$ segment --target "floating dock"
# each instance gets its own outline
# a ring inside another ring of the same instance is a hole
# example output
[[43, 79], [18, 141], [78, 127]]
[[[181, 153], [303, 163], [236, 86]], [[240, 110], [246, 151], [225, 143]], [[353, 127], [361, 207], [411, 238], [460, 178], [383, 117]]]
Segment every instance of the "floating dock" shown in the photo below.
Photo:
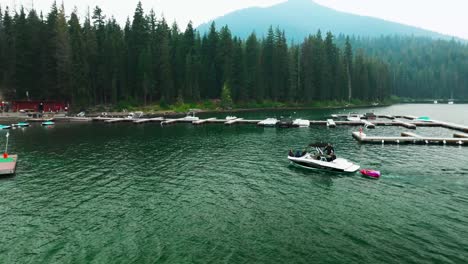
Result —
[[12, 175], [14, 174], [16, 170], [16, 166], [18, 157], [17, 155], [10, 155], [6, 158], [2, 157], [0, 157], [0, 176], [5, 176]]
[[402, 144], [406, 143], [406, 144], [443, 145], [458, 145], [460, 146], [468, 144], [468, 138], [448, 138], [426, 137], [417, 135], [412, 133], [404, 132], [401, 137], [384, 137], [374, 136], [370, 137], [365, 134], [361, 132], [353, 132], [352, 134], [353, 138], [357, 140], [360, 143], [386, 144]]
[[[465, 133], [468, 133], [468, 126], [451, 123], [442, 121], [434, 120], [425, 121], [419, 120], [415, 116], [407, 115], [377, 115], [378, 120], [369, 120], [363, 119], [355, 121], [336, 120], [332, 119], [322, 120], [309, 120], [311, 126], [326, 126], [333, 128], [340, 126], [356, 126], [365, 127], [369, 129], [375, 128], [379, 126], [397, 126], [409, 129], [417, 129], [417, 127], [441, 127], [450, 129]], [[255, 124], [261, 126], [274, 126], [274, 124], [265, 124], [266, 120], [258, 120], [238, 118], [229, 120], [225, 119], [211, 118], [196, 120], [188, 120], [184, 118], [165, 118], [161, 117], [138, 119], [121, 118], [101, 117], [92, 118], [93, 121], [104, 122], [109, 124], [116, 123], [131, 122], [135, 124], [154, 123], [161, 123], [162, 125], [166, 125], [180, 123], [190, 123], [194, 125], [211, 124], [223, 124], [227, 125], [242, 124]], [[347, 117], [347, 115], [332, 115], [333, 118], [338, 119]]]
[[409, 123], [399, 120], [394, 120], [393, 122], [399, 125], [409, 129], [416, 129], [416, 125], [411, 123]]

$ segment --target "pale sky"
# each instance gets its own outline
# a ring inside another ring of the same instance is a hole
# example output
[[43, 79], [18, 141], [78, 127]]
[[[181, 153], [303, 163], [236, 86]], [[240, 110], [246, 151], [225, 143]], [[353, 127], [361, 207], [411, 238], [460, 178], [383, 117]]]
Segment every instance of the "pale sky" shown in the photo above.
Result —
[[[318, 3], [338, 10], [356, 14], [370, 16], [419, 27], [446, 34], [468, 39], [468, 0], [314, 0]], [[180, 0], [141, 0], [146, 12], [153, 8], [159, 15], [163, 14], [170, 23], [176, 20], [182, 30], [190, 20], [196, 25], [203, 23], [232, 11], [253, 6], [270, 6], [286, 0], [200, 0], [196, 1]], [[85, 14], [88, 6], [93, 7], [98, 4], [109, 18], [112, 14], [123, 25], [127, 17], [132, 16], [138, 0], [63, 0], [68, 14], [72, 11], [73, 7], [77, 6], [81, 15]], [[7, 5], [11, 7], [16, 6], [17, 8], [22, 5], [28, 10], [34, 2], [34, 7], [47, 13], [54, 0], [0, 0], [0, 5], [3, 7]], [[61, 4], [61, 0], [56, 1]]]

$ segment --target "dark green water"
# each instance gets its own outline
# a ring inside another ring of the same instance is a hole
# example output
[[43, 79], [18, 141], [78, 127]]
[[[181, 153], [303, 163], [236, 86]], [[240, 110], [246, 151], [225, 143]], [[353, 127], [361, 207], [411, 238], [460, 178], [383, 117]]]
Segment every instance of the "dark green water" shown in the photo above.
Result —
[[[16, 176], [0, 180], [0, 263], [468, 263], [468, 147], [359, 145], [350, 136], [357, 128], [340, 127], [334, 130], [320, 127], [287, 130], [261, 128], [247, 125], [227, 127], [220, 125], [194, 126], [181, 124], [163, 128], [156, 124], [138, 126], [130, 124], [60, 124], [53, 128], [34, 127], [10, 131], [10, 153], [19, 153], [20, 159]], [[363, 166], [381, 170], [383, 174], [381, 181], [369, 180], [356, 175], [333, 175], [290, 167], [286, 159], [287, 149], [302, 146], [315, 141], [334, 141], [338, 154]], [[378, 109], [381, 113], [424, 115], [443, 120], [467, 124], [468, 106], [402, 105]], [[323, 119], [335, 111], [299, 111], [295, 117]], [[453, 131], [437, 128], [417, 128], [419, 134], [452, 136]], [[398, 135], [405, 129], [394, 127], [379, 127], [370, 134]], [[293, 112], [259, 112], [238, 114], [243, 117], [261, 117], [287, 115]], [[5, 132], [0, 133], [3, 146]]]

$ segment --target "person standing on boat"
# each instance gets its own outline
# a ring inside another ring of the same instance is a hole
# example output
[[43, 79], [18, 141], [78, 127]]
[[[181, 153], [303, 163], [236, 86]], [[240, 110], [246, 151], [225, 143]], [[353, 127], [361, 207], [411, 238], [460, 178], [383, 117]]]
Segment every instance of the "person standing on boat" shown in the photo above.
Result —
[[334, 154], [334, 150], [335, 151], [332, 145], [328, 143], [324, 150], [326, 155], [330, 155]]

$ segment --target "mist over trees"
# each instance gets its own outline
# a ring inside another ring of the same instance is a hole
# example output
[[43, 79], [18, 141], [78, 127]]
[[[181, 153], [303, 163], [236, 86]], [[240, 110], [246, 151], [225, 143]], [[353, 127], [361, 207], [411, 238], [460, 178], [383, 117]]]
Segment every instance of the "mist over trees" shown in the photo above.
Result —
[[[162, 17], [157, 17], [153, 10], [146, 14], [140, 2], [131, 18], [122, 26], [97, 6], [81, 19], [75, 10], [67, 17], [64, 7], [54, 4], [46, 17], [32, 9], [27, 12], [22, 8], [13, 12], [7, 7], [0, 11], [0, 92], [5, 99], [28, 99], [65, 101], [77, 106], [84, 106], [100, 104], [116, 104], [122, 101], [128, 101], [143, 105], [156, 103], [193, 102], [208, 99], [217, 99], [229, 95], [234, 102], [242, 102], [270, 100], [274, 101], [308, 103], [320, 100], [343, 100], [356, 99], [372, 101], [388, 98], [391, 94], [414, 97], [446, 96], [451, 87], [458, 96], [467, 96], [467, 47], [445, 41], [433, 42], [420, 52], [417, 41], [408, 46], [404, 39], [397, 38], [370, 40], [358, 40], [340, 36], [337, 42], [331, 33], [310, 35], [301, 44], [288, 44], [285, 31], [270, 27], [266, 36], [257, 36], [254, 32], [245, 40], [233, 36], [227, 26], [217, 28], [213, 23], [207, 34], [201, 35], [189, 23], [183, 33], [175, 22], [171, 25]], [[373, 52], [373, 45], [380, 47], [381, 52]], [[353, 49], [351, 44], [363, 49]]]
[[[401, 97], [418, 98], [440, 98], [445, 99], [453, 97], [457, 99], [464, 99], [468, 98], [468, 44], [457, 41], [435, 40], [431, 38], [421, 37], [383, 36], [379, 38], [360, 38], [352, 37], [350, 41], [355, 49], [363, 50], [367, 56], [376, 57], [388, 64], [391, 71], [391, 77], [393, 80], [392, 93]], [[346, 41], [346, 36], [338, 36], [336, 41], [339, 46], [343, 46]]]

